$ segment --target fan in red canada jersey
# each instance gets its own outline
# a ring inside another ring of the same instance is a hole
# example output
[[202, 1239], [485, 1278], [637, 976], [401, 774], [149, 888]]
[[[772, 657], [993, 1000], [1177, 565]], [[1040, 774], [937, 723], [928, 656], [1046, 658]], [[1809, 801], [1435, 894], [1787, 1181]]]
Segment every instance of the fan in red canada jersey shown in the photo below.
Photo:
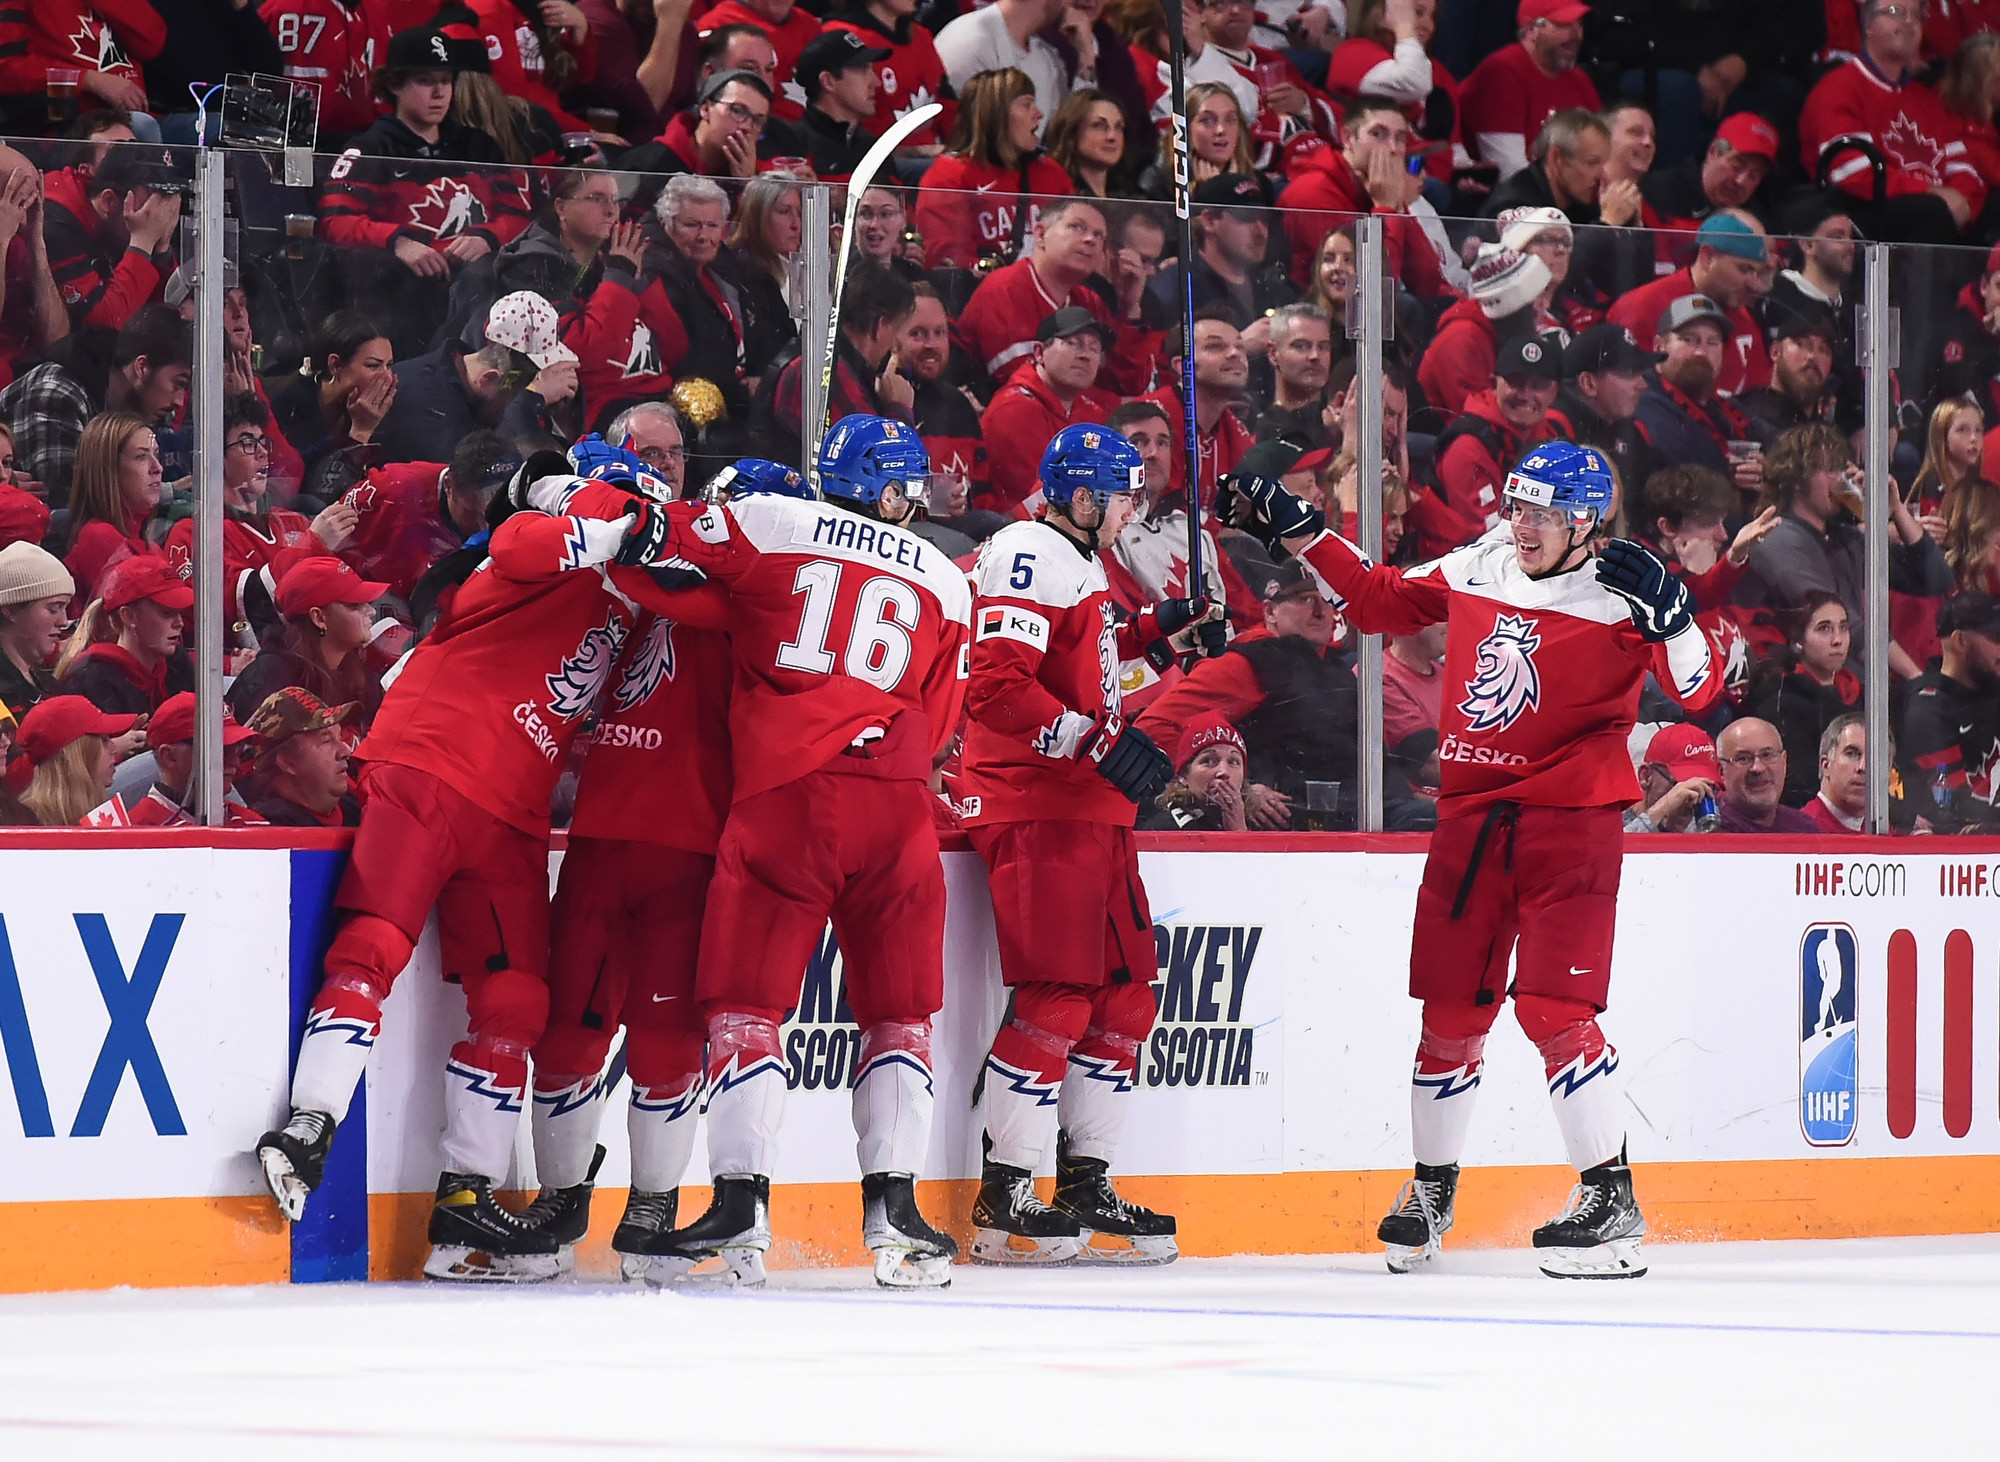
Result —
[[932, 1110], [931, 1019], [941, 1004], [944, 892], [927, 779], [959, 723], [970, 605], [964, 576], [935, 547], [903, 527], [927, 504], [929, 462], [912, 426], [880, 417], [850, 414], [833, 425], [820, 447], [821, 502], [765, 491], [715, 505], [670, 504], [664, 552], [686, 560], [726, 592], [735, 678], [729, 713], [734, 785], [702, 927], [695, 993], [707, 1026], [707, 1134], [714, 1195], [708, 1212], [649, 1246], [648, 1282], [688, 1279], [759, 1285], [771, 1236], [767, 1207], [787, 1084], [778, 1028], [830, 918], [844, 958], [848, 998], [862, 1035], [852, 1098], [863, 1196], [863, 1233], [880, 1285], [897, 1288], [944, 1287], [957, 1247], [922, 1218], [913, 1190], [927, 1153]]
[[[1165, 1263], [1178, 1256], [1175, 1220], [1122, 1200], [1107, 1178], [1134, 1086], [1137, 1053], [1154, 1022], [1154, 939], [1132, 833], [1137, 810], [1167, 787], [1172, 768], [1166, 754], [1121, 715], [1120, 660], [1145, 656], [1162, 669], [1187, 652], [1222, 653], [1227, 634], [1220, 605], [1170, 598], [1119, 624], [1101, 556], [1131, 517], [1145, 478], [1140, 452], [1109, 427], [1076, 423], [1057, 432], [1041, 458], [1040, 516], [1004, 527], [984, 545], [972, 575], [976, 592], [960, 805], [972, 845], [988, 865], [1002, 976], [1013, 997], [983, 1074], [987, 1148], [975, 1214], [974, 1258], [984, 1262], [1058, 1264], [1085, 1257], [1108, 1263]], [[1032, 1176], [1059, 1124], [1055, 1206], [1037, 1198]]]
[[1559, 441], [1535, 448], [1504, 481], [1506, 520], [1473, 543], [1408, 571], [1376, 566], [1273, 479], [1238, 479], [1261, 533], [1297, 554], [1355, 627], [1365, 633], [1409, 634], [1442, 620], [1449, 625], [1439, 752], [1443, 788], [1415, 918], [1409, 992], [1425, 1004], [1411, 1095], [1416, 1170], [1378, 1231], [1396, 1273], [1429, 1261], [1451, 1226], [1460, 1159], [1491, 1025], [1509, 995], [1521, 1026], [1541, 1051], [1557, 1123], [1580, 1178], [1564, 1211], [1533, 1234], [1542, 1271], [1556, 1277], [1635, 1277], [1645, 1272], [1639, 1249], [1646, 1228], [1633, 1194], [1614, 1050], [1596, 1022], [1607, 1001], [1622, 847], [1622, 811], [1639, 791], [1626, 745], [1646, 674], [1693, 714], [1713, 704], [1723, 687], [1687, 590], [1659, 559], [1635, 542], [1609, 540], [1593, 562], [1590, 544], [1612, 502], [1612, 473], [1597, 450]]

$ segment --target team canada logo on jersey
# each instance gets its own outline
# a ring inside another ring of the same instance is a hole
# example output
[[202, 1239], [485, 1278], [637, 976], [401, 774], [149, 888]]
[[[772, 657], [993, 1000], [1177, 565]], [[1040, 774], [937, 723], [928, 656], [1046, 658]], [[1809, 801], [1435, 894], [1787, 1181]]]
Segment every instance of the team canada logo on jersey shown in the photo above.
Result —
[[661, 363], [653, 332], [644, 323], [635, 323], [627, 357], [622, 367], [622, 376], [627, 379], [661, 374]]
[[627, 635], [627, 628], [615, 611], [609, 611], [603, 625], [589, 630], [578, 647], [546, 681], [550, 694], [549, 711], [564, 720], [575, 720], [593, 707], [609, 676], [614, 663]]
[[1899, 112], [1897, 119], [1881, 134], [1882, 151], [1893, 166], [1912, 173], [1933, 186], [1942, 185], [1945, 147], [1927, 135], [1905, 114]]
[[672, 638], [673, 621], [656, 619], [613, 689], [613, 713], [628, 712], [644, 704], [653, 694], [663, 680], [672, 680], [675, 667], [675, 653]]
[[427, 186], [424, 197], [411, 205], [410, 217], [413, 224], [429, 231], [441, 242], [487, 221], [487, 214], [476, 194], [457, 178], [439, 178]]
[[[894, 114], [898, 119], [937, 100], [925, 85], [919, 84], [915, 91], [911, 93], [907, 102], [896, 110]], [[891, 85], [892, 73], [885, 69], [883, 75], [884, 89], [893, 95], [895, 88]]]
[[106, 72], [113, 72], [129, 68], [130, 63], [121, 49], [111, 28], [102, 22], [90, 19], [81, 19], [78, 31], [69, 37], [74, 49], [75, 58], [91, 69]]
[[1468, 719], [1468, 731], [1502, 730], [1539, 704], [1539, 673], [1532, 656], [1542, 643], [1533, 620], [1502, 614], [1476, 651], [1474, 675], [1458, 708]]

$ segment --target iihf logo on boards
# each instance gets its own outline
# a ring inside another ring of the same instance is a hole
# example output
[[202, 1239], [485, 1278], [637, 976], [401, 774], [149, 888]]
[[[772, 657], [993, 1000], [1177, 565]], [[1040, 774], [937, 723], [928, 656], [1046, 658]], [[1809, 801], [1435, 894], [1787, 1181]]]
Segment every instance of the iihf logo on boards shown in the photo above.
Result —
[[1858, 943], [1852, 927], [1842, 923], [1820, 923], [1807, 927], [1800, 946], [1800, 1081], [1802, 1130], [1807, 1141], [1814, 1146], [1841, 1146], [1853, 1141], [1858, 1121], [1857, 999]]

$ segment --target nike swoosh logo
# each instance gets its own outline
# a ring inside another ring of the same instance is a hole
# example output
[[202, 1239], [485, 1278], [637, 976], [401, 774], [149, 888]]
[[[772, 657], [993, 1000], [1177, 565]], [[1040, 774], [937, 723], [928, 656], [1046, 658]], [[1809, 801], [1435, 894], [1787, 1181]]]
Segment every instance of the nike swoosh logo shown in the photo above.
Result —
[[1572, 976], [1576, 976], [1587, 975], [1593, 972], [1587, 968], [1570, 967], [1569, 972]]
[[652, 1003], [664, 1003], [677, 998], [676, 996], [655, 994], [651, 997]]
[[996, 182], [990, 182], [978, 185], [975, 190], [977, 193], [986, 193], [996, 186]]
[[1961, 736], [1969, 734], [1974, 726], [1969, 723], [1960, 727], [1958, 733]]

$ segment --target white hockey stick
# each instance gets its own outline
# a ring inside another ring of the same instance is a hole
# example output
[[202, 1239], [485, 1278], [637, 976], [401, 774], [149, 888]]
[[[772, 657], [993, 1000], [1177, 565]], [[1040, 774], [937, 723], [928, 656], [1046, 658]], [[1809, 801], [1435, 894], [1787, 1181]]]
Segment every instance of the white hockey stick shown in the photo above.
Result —
[[[840, 315], [857, 212], [862, 195], [872, 184], [875, 176], [902, 142], [942, 112], [941, 103], [930, 103], [904, 114], [871, 146], [847, 182], [847, 198], [835, 271], [821, 384], [825, 415], [819, 426], [822, 437], [830, 424]], [[809, 478], [816, 494], [819, 490], [818, 469], [816, 458], [807, 464]]]

